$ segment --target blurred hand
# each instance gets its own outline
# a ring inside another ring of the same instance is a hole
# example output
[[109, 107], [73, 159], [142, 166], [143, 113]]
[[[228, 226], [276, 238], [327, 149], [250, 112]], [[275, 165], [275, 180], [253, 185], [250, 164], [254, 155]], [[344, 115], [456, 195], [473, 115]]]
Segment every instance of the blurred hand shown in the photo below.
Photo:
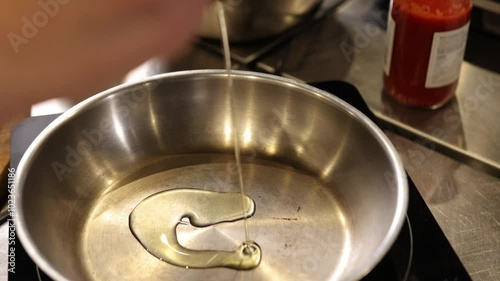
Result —
[[162, 55], [171, 58], [179, 55], [187, 46], [193, 33], [199, 25], [202, 9], [210, 0], [19, 0], [2, 0], [0, 4], [0, 121], [21, 108], [51, 97], [64, 96], [80, 98], [94, 94], [115, 84], [131, 69], [153, 56]]

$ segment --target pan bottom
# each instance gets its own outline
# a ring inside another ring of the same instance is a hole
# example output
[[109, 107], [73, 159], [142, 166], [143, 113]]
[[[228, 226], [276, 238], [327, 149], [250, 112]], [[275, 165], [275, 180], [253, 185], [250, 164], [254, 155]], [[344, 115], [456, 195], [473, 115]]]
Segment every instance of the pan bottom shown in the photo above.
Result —
[[[351, 251], [351, 228], [348, 214], [334, 186], [327, 184], [312, 176], [280, 164], [268, 161], [256, 161], [242, 165], [247, 195], [255, 201], [255, 215], [248, 219], [250, 239], [258, 243], [262, 250], [262, 261], [258, 267], [247, 272], [224, 268], [200, 269], [187, 269], [168, 264], [151, 255], [135, 238], [129, 227], [129, 214], [145, 198], [161, 191], [183, 188], [189, 188], [222, 192], [239, 192], [237, 172], [231, 155], [211, 154], [201, 154], [163, 159], [152, 165], [138, 170], [125, 181], [109, 188], [98, 200], [87, 218], [79, 243], [82, 259], [82, 267], [87, 280], [215, 280], [219, 281], [240, 280], [337, 280], [348, 263]], [[242, 220], [197, 228], [187, 223], [177, 225], [177, 234], [180, 244], [188, 249], [234, 251], [245, 239], [244, 226]]]

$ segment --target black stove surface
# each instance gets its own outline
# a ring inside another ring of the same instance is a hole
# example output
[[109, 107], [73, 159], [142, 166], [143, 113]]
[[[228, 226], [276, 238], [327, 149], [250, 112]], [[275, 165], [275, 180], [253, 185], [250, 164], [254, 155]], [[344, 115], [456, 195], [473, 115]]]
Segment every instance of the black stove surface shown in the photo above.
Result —
[[[416, 281], [467, 281], [471, 279], [425, 203], [411, 179], [408, 176], [410, 199], [407, 214], [407, 219], [398, 238], [389, 252], [377, 266], [363, 280], [399, 281], [403, 280]], [[13, 168], [17, 166], [23, 154], [34, 139], [49, 123], [59, 115], [46, 116], [29, 118], [18, 125], [12, 132], [11, 164]], [[376, 122], [376, 118], [370, 110], [355, 87], [344, 82], [331, 81], [311, 84], [316, 87], [335, 94], [340, 98], [352, 105]], [[8, 281], [50, 280], [33, 262], [28, 256], [17, 239], [15, 246], [16, 264], [15, 273], [9, 272]]]

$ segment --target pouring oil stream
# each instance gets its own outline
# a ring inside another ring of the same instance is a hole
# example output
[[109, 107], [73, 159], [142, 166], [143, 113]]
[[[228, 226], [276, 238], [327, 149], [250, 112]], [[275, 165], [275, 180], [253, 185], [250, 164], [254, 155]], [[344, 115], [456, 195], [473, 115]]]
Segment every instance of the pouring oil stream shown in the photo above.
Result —
[[[146, 250], [160, 260], [174, 265], [189, 268], [205, 268], [224, 267], [242, 270], [251, 270], [260, 264], [262, 254], [259, 245], [249, 239], [249, 235], [247, 219], [255, 213], [255, 202], [249, 197], [245, 195], [245, 191], [242, 173], [239, 141], [239, 133], [233, 87], [233, 78], [231, 74], [231, 64], [229, 43], [223, 6], [218, 2], [218, 13], [225, 54], [227, 77], [227, 94], [230, 99], [230, 105], [235, 157], [239, 179], [240, 193], [223, 193], [193, 189], [175, 189], [167, 190], [151, 195], [139, 203], [129, 216], [129, 225], [133, 234]], [[188, 218], [192, 226], [204, 227], [223, 222], [230, 222], [243, 219], [246, 239], [235, 251], [197, 250], [186, 248], [179, 243], [176, 229], [183, 218]], [[165, 206], [170, 206], [170, 212], [164, 212]], [[158, 228], [158, 221], [162, 222], [163, 226]], [[241, 207], [239, 202], [238, 198], [241, 198]], [[193, 205], [193, 201], [199, 203]]]
[[227, 89], [230, 99], [231, 115], [233, 131], [234, 151], [239, 179], [240, 190], [241, 194], [242, 211], [244, 216], [244, 225], [246, 242], [250, 242], [247, 218], [248, 218], [247, 212], [245, 210], [245, 191], [241, 165], [239, 130], [238, 122], [235, 103], [233, 87], [232, 66], [230, 52], [230, 48], [228, 35], [225, 14], [223, 3], [217, 1], [217, 9], [223, 47], [224, 53], [226, 73], [227, 73]]

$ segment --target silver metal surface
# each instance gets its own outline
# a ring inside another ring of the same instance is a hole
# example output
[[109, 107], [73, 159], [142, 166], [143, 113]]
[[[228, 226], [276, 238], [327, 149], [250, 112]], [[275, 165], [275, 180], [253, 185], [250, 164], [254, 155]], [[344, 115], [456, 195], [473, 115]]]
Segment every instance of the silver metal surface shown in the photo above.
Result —
[[[352, 0], [347, 2], [334, 14], [321, 24], [313, 28], [310, 32], [299, 35], [295, 41], [265, 58], [258, 65], [259, 69], [273, 73], [286, 53], [290, 53], [289, 57], [294, 57], [292, 63], [284, 61], [283, 76], [303, 81], [346, 80], [357, 87], [370, 107], [375, 113], [396, 126], [402, 124], [413, 128], [418, 135], [425, 139], [435, 138], [470, 156], [472, 160], [480, 162], [484, 159], [491, 163], [481, 163], [498, 169], [500, 165], [500, 124], [498, 120], [500, 112], [500, 74], [467, 62], [463, 63], [459, 86], [456, 98], [444, 108], [434, 111], [415, 109], [397, 104], [383, 93], [383, 61], [385, 49], [385, 32], [384, 27], [387, 17], [387, 12], [377, 8], [377, 1]], [[468, 48], [481, 53], [484, 48], [475, 48], [474, 44], [469, 42]]]
[[500, 179], [473, 169], [448, 157], [419, 145], [407, 139], [388, 132], [388, 136], [400, 154], [407, 170], [424, 199], [473, 280], [490, 281], [500, 280]]
[[496, 14], [500, 14], [500, 2], [493, 0], [473, 0], [474, 6], [475, 6], [490, 12], [492, 12]]
[[[177, 188], [196, 188], [217, 191], [238, 191], [232, 152], [231, 123], [224, 71], [194, 71], [158, 76], [142, 83], [119, 87], [97, 95], [71, 109], [50, 125], [35, 141], [23, 158], [17, 173], [16, 213], [18, 217], [18, 235], [28, 253], [43, 270], [56, 280], [165, 280], [175, 275], [180, 280], [302, 280], [355, 280], [365, 275], [378, 263], [394, 242], [405, 218], [408, 195], [406, 176], [396, 152], [383, 133], [361, 113], [337, 98], [309, 86], [281, 78], [249, 72], [235, 72], [236, 108], [241, 132], [243, 169], [247, 193], [256, 203], [256, 213], [249, 221], [250, 238], [261, 246], [263, 256], [261, 265], [252, 271], [239, 272], [226, 269], [186, 270], [161, 262], [149, 254], [132, 235], [126, 218], [140, 201], [157, 192]], [[244, 236], [243, 225], [230, 223], [211, 228], [186, 230], [179, 238], [185, 247], [234, 247], [234, 241], [241, 243]]]
[[[266, 0], [223, 0], [227, 21], [229, 39], [233, 42], [238, 41], [248, 41], [265, 38], [281, 33], [299, 23], [303, 20], [311, 10], [320, 5], [321, 0], [274, 0], [270, 1]], [[220, 31], [215, 2], [205, 11], [200, 31], [200, 35], [209, 38], [220, 39]]]

